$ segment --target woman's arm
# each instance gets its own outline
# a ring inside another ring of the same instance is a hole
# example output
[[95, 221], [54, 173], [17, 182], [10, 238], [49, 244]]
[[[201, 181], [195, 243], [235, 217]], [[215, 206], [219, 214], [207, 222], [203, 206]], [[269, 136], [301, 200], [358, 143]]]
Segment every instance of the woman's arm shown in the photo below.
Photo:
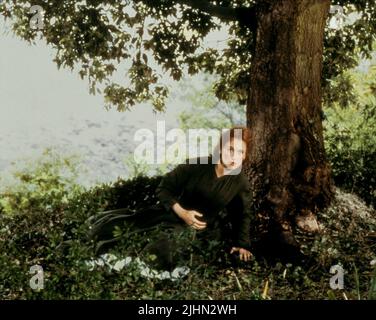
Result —
[[157, 195], [163, 206], [168, 210], [172, 209], [185, 223], [195, 229], [200, 230], [206, 228], [206, 222], [197, 219], [197, 217], [202, 217], [201, 213], [194, 210], [187, 210], [180, 205], [178, 201], [179, 197], [180, 196], [190, 177], [194, 176], [194, 164], [189, 164], [189, 158], [185, 164], [180, 164], [174, 169], [165, 175], [162, 179], [156, 191]]
[[253, 213], [252, 204], [252, 192], [249, 185], [248, 179], [244, 176], [238, 192], [226, 208], [230, 216], [231, 222], [233, 229], [233, 233], [232, 237], [235, 246], [246, 249], [250, 249], [250, 231], [251, 217]]
[[165, 208], [169, 211], [174, 205], [174, 204], [178, 203], [178, 199], [182, 192], [185, 184], [187, 183], [191, 169], [189, 164], [185, 163], [186, 164], [180, 164], [174, 169], [163, 176], [161, 181], [156, 190], [157, 197]]
[[206, 222], [198, 220], [197, 217], [202, 217], [201, 213], [194, 210], [187, 210], [179, 204], [178, 199], [187, 183], [190, 177], [194, 176], [194, 172], [195, 164], [189, 164], [189, 158], [185, 164], [180, 164], [174, 169], [163, 177], [156, 191], [158, 197], [164, 207], [168, 210], [172, 209], [187, 225], [191, 226], [196, 229], [200, 230], [206, 228]]
[[164, 207], [168, 210], [172, 209], [186, 224], [198, 230], [204, 229], [206, 226], [206, 222], [198, 220], [197, 217], [202, 217], [201, 213], [194, 210], [186, 210], [179, 204], [178, 199], [183, 191], [184, 187], [187, 183], [189, 178], [193, 176], [194, 165], [189, 163], [187, 159], [187, 163], [178, 165], [177, 167], [165, 175], [162, 179], [156, 191], [158, 197]]
[[201, 216], [202, 218], [203, 214], [195, 210], [187, 210], [181, 207], [179, 203], [175, 203], [172, 207], [173, 209], [180, 218], [186, 222], [186, 224], [194, 228], [194, 229], [201, 230], [205, 228], [206, 228], [206, 222], [200, 220], [196, 218]]
[[238, 246], [242, 248], [249, 249], [251, 245], [250, 240], [251, 215], [253, 214], [252, 205], [252, 195], [250, 190], [245, 189], [241, 191], [239, 195], [241, 199], [242, 209], [242, 214], [240, 218], [239, 234], [237, 239], [238, 245]]

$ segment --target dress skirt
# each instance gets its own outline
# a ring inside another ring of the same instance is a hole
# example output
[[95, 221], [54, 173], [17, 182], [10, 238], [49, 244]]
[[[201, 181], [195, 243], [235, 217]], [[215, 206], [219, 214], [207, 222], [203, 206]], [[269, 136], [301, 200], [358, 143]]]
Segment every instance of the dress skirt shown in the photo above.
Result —
[[215, 248], [224, 238], [222, 223], [217, 223], [199, 231], [190, 227], [172, 211], [167, 211], [162, 205], [158, 204], [136, 212], [126, 208], [117, 209], [101, 212], [89, 219], [89, 223], [90, 229], [89, 238], [95, 241], [96, 245], [96, 254], [103, 254], [118, 244], [122, 236], [114, 236], [114, 232], [117, 228], [124, 229], [127, 225], [127, 232], [123, 236], [127, 236], [131, 233], [147, 232], [158, 227], [158, 236], [143, 249], [143, 253], [153, 254], [157, 257], [154, 263], [156, 269], [172, 270], [177, 266], [178, 262], [187, 261], [191, 256], [192, 252], [204, 256], [210, 255], [216, 257]]

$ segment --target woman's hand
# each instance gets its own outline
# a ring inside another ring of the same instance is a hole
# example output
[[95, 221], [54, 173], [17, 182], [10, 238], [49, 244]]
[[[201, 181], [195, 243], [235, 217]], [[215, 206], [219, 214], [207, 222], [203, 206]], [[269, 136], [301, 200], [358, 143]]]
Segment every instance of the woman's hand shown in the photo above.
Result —
[[247, 261], [249, 261], [251, 259], [252, 255], [252, 253], [246, 249], [237, 247], [232, 247], [230, 254], [234, 253], [239, 252], [239, 256], [240, 260]]
[[206, 226], [206, 222], [201, 221], [196, 218], [196, 217], [200, 217], [204, 216], [200, 213], [194, 210], [187, 210], [181, 207], [179, 203], [175, 203], [172, 208], [176, 212], [178, 216], [182, 219], [190, 226], [195, 229], [200, 230], [204, 229]]
[[186, 210], [184, 214], [181, 217], [188, 225], [195, 229], [200, 230], [206, 228], [207, 223], [196, 218], [198, 217], [202, 217], [204, 215], [199, 212], [194, 210]]

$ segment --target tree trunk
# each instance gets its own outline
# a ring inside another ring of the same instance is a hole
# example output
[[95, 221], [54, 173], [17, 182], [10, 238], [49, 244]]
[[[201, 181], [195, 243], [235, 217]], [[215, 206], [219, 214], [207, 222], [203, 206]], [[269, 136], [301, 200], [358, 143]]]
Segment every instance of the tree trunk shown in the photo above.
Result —
[[323, 48], [323, 36], [330, 0], [276, 0], [274, 1], [265, 1], [257, 9], [257, 24], [256, 43], [251, 73], [251, 86], [247, 107], [247, 125], [251, 129], [252, 143], [248, 170], [251, 170], [250, 177], [256, 198], [261, 200], [257, 212], [262, 215], [264, 214], [281, 224], [298, 214], [314, 213], [329, 204], [333, 196], [334, 188], [331, 177], [329, 165], [326, 158], [323, 139], [321, 96], [321, 83]]

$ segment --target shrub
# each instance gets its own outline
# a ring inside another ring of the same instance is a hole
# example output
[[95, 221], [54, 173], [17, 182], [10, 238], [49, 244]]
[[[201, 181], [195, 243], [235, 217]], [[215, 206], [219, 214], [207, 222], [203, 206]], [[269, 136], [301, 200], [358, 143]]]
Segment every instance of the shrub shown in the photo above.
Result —
[[337, 185], [350, 192], [354, 192], [363, 198], [368, 204], [376, 205], [376, 105], [376, 97], [371, 104], [360, 107], [351, 107], [344, 109], [334, 107], [327, 110], [327, 120], [325, 123], [326, 150], [332, 167], [333, 176]]
[[[25, 179], [13, 189], [9, 186], [4, 194], [0, 194], [1, 201], [0, 209], [0, 298], [5, 299], [230, 299], [312, 299], [342, 298], [342, 292], [333, 292], [329, 290], [330, 265], [341, 262], [348, 271], [346, 293], [348, 298], [369, 298], [374, 296], [374, 280], [371, 280], [372, 268], [369, 263], [375, 248], [369, 237], [376, 232], [376, 224], [373, 213], [352, 196], [339, 192], [333, 207], [327, 209], [320, 217], [325, 226], [324, 233], [312, 239], [305, 239], [303, 249], [315, 263], [300, 266], [279, 263], [271, 264], [263, 259], [255, 260], [248, 264], [226, 260], [210, 264], [205, 260], [192, 258], [189, 264], [191, 271], [186, 278], [176, 281], [144, 278], [135, 264], [116, 272], [110, 272], [105, 266], [89, 271], [84, 262], [93, 258], [94, 246], [87, 238], [88, 226], [85, 222], [89, 216], [103, 210], [119, 208], [140, 209], [156, 203], [155, 190], [161, 177], [151, 177], [139, 176], [129, 180], [118, 180], [110, 184], [102, 184], [87, 190], [76, 185], [72, 179], [69, 184], [60, 174], [74, 163], [58, 161], [54, 163], [62, 170], [52, 170], [53, 165], [44, 171], [37, 164], [35, 171], [29, 171], [30, 179]], [[153, 234], [141, 233], [124, 239], [122, 247], [113, 249], [111, 253], [137, 256], [143, 243], [153, 242]], [[36, 265], [42, 266], [44, 271], [44, 289], [37, 291], [31, 289], [29, 282], [32, 276], [30, 268]], [[209, 242], [208, 246], [217, 245]]]

